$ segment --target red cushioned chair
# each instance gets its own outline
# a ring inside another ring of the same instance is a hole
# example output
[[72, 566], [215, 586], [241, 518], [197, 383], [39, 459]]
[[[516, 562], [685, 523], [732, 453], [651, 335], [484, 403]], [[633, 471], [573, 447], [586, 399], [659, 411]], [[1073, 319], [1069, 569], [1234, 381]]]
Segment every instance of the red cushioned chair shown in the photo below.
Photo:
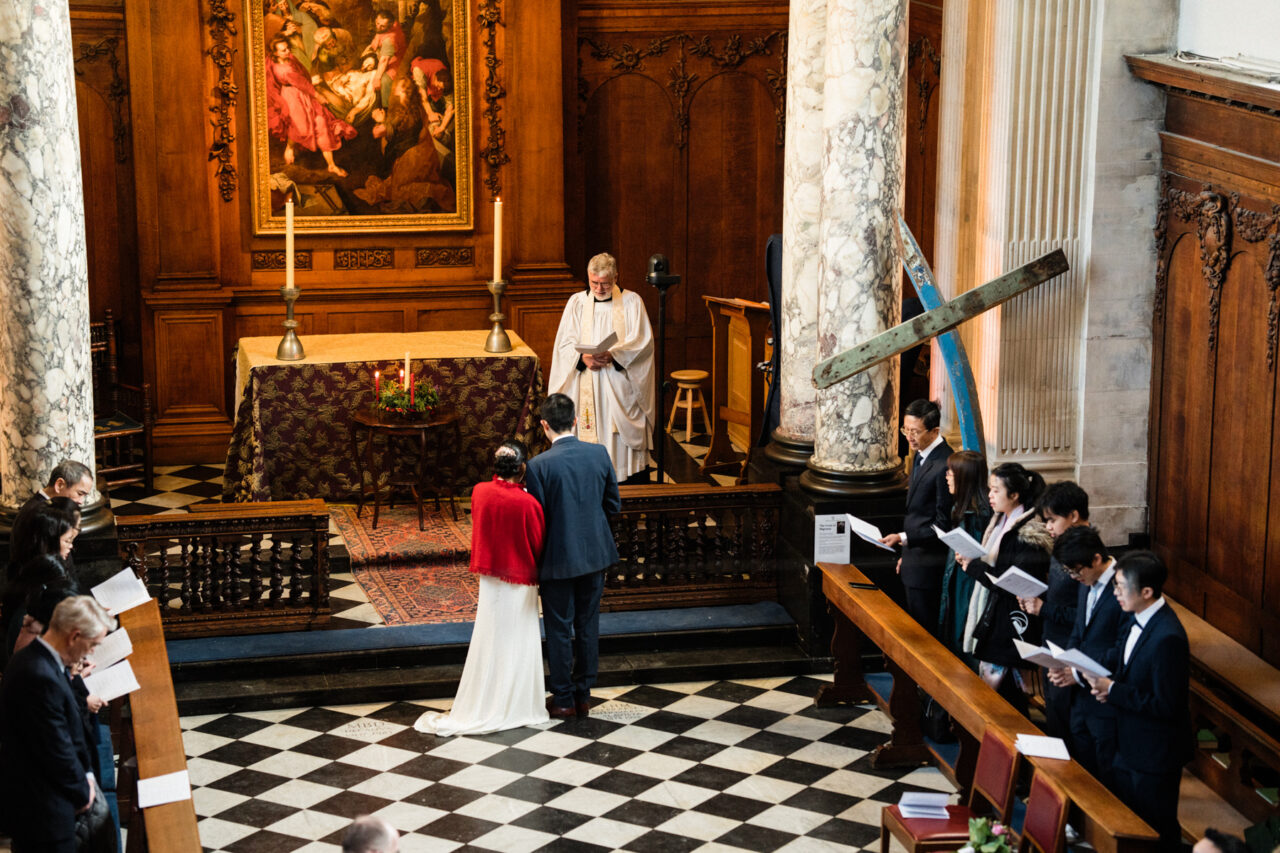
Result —
[[947, 806], [949, 819], [910, 819], [902, 817], [897, 805], [886, 806], [882, 811], [880, 843], [881, 853], [888, 853], [891, 836], [895, 838], [911, 853], [928, 853], [932, 851], [953, 851], [966, 844], [969, 833], [968, 821], [972, 817], [994, 817], [1002, 823], [1007, 824], [1013, 808], [1018, 754], [1013, 743], [1006, 740], [989, 726], [983, 736], [967, 806]]
[[1019, 853], [1026, 853], [1033, 850], [1043, 853], [1065, 853], [1065, 831], [1069, 803], [1061, 790], [1037, 773], [1032, 779], [1022, 834], [1019, 843]]

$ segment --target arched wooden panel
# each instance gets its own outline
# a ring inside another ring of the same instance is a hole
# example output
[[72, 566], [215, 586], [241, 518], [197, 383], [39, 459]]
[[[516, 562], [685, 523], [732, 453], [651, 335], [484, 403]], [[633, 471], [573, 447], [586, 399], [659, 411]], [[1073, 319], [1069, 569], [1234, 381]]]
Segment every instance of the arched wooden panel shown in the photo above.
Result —
[[581, 134], [584, 163], [585, 223], [585, 256], [607, 251], [618, 259], [621, 284], [644, 295], [652, 317], [656, 315], [656, 295], [644, 283], [648, 257], [659, 250], [672, 261], [673, 271], [682, 272], [684, 212], [676, 205], [682, 195], [677, 184], [680, 156], [676, 146], [673, 110], [665, 90], [658, 82], [637, 73], [609, 79], [593, 93], [587, 105]]
[[1155, 453], [1160, 491], [1153, 499], [1152, 532], [1161, 552], [1176, 577], [1180, 568], [1200, 570], [1205, 560], [1213, 402], [1213, 383], [1208, 346], [1208, 287], [1203, 278], [1195, 234], [1193, 230], [1180, 234], [1170, 254], [1167, 290], [1158, 442]]
[[120, 317], [122, 301], [120, 228], [115, 145], [113, 139], [112, 111], [107, 101], [99, 92], [77, 81], [75, 85], [85, 212], [86, 243], [91, 317], [99, 321], [110, 308], [116, 317]]
[[[1208, 454], [1212, 472], [1208, 510], [1207, 574], [1250, 602], [1261, 600], [1263, 576], [1259, 569], [1266, 544], [1268, 465], [1258, 463], [1271, 441], [1274, 384], [1267, 368], [1267, 290], [1259, 263], [1249, 252], [1235, 254], [1222, 288], [1218, 332], [1219, 347], [1227, 348], [1216, 361], [1214, 392], [1212, 449]], [[1235, 529], [1231, 536], [1219, 532]]]

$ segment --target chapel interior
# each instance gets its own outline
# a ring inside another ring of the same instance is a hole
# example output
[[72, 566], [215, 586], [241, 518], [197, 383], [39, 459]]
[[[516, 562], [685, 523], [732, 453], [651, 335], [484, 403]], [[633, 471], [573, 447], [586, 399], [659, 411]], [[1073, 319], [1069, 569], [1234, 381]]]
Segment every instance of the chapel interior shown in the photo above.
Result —
[[[324, 480], [366, 476], [355, 430], [322, 431], [356, 382], [367, 407], [373, 376], [277, 361], [287, 275], [299, 290], [289, 309], [307, 356], [330, 347], [395, 374], [415, 333], [413, 360], [449, 359], [441, 401], [471, 410], [434, 439], [435, 517], [460, 516], [496, 429], [536, 438], [536, 412], [565, 301], [584, 286], [593, 254], [616, 255], [621, 287], [639, 292], [660, 339], [661, 390], [654, 432], [670, 481], [625, 488], [615, 531], [625, 559], [604, 606], [623, 628], [602, 641], [609, 686], [821, 676], [825, 702], [875, 702], [873, 679], [887, 673], [884, 767], [944, 763], [920, 733], [915, 683], [950, 711], [960, 742], [942, 776], [965, 792], [988, 711], [935, 664], [894, 613], [894, 559], [855, 538], [847, 561], [884, 598], [850, 598], [814, 553], [819, 518], [851, 513], [891, 531], [902, 516], [909, 467], [898, 432], [906, 403], [923, 396], [941, 403], [943, 433], [958, 449], [972, 420], [988, 464], [1013, 461], [1088, 491], [1093, 523], [1114, 550], [1152, 548], [1169, 567], [1168, 593], [1192, 636], [1192, 712], [1200, 748], [1185, 773], [1179, 817], [1189, 844], [1209, 826], [1242, 829], [1280, 816], [1280, 47], [1280, 6], [1264, 0], [317, 0], [324, 15], [389, 8], [407, 27], [430, 18], [451, 43], [454, 140], [430, 175], [365, 177], [403, 139], [354, 133], [333, 153], [342, 181], [315, 149], [283, 152], [262, 75], [281, 4], [272, 0], [55, 0], [0, 25], [5, 228], [0, 279], [0, 529], [64, 457], [96, 464], [99, 490], [87, 505], [75, 559], [104, 578], [133, 567], [161, 601], [154, 637], [159, 718], [449, 697], [466, 650], [459, 638], [345, 642], [327, 587], [331, 505], [353, 501]], [[1060, 249], [1068, 267], [1003, 304], [968, 309], [945, 348], [941, 336], [823, 389], [814, 385], [815, 366], [933, 307], [904, 269], [900, 215], [945, 303]], [[1062, 765], [1072, 825], [1097, 850], [1155, 850], [1140, 821], [1070, 761]], [[156, 851], [196, 825], [189, 803], [121, 813], [122, 825]], [[127, 512], [174, 472], [208, 471], [201, 498]], [[497, 315], [518, 350], [497, 368], [475, 368]], [[701, 371], [702, 411], [676, 412], [674, 371]], [[95, 415], [128, 410], [123, 437], [94, 439]], [[145, 777], [146, 713], [134, 708], [130, 746]], [[649, 282], [656, 253], [680, 282], [662, 290]], [[287, 251], [283, 201], [302, 193]], [[711, 613], [706, 628], [678, 613]], [[253, 601], [234, 600], [239, 577]]]

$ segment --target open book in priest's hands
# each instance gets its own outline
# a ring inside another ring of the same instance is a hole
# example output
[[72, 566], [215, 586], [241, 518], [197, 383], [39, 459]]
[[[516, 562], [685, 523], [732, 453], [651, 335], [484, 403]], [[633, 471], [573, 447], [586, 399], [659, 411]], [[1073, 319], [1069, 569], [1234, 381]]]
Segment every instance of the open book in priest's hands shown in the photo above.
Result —
[[574, 348], [579, 354], [599, 355], [608, 351], [617, 343], [618, 339], [616, 331], [612, 331], [606, 337], [596, 344], [576, 344]]

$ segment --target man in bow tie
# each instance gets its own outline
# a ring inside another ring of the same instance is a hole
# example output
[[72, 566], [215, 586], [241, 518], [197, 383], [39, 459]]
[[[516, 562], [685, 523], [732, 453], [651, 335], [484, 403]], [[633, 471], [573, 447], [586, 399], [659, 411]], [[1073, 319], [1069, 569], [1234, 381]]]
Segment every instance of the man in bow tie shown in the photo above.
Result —
[[1121, 623], [1116, 644], [1101, 663], [1113, 670], [1113, 678], [1088, 677], [1094, 697], [1111, 705], [1116, 711], [1116, 754], [1111, 768], [1116, 792], [1122, 801], [1159, 833], [1161, 850], [1177, 851], [1182, 843], [1177, 811], [1182, 766], [1193, 757], [1193, 740], [1188, 708], [1189, 680], [1189, 644], [1184, 628], [1162, 594], [1168, 571], [1159, 558], [1149, 550], [1128, 553], [1117, 561], [1114, 596], [1130, 618]]

